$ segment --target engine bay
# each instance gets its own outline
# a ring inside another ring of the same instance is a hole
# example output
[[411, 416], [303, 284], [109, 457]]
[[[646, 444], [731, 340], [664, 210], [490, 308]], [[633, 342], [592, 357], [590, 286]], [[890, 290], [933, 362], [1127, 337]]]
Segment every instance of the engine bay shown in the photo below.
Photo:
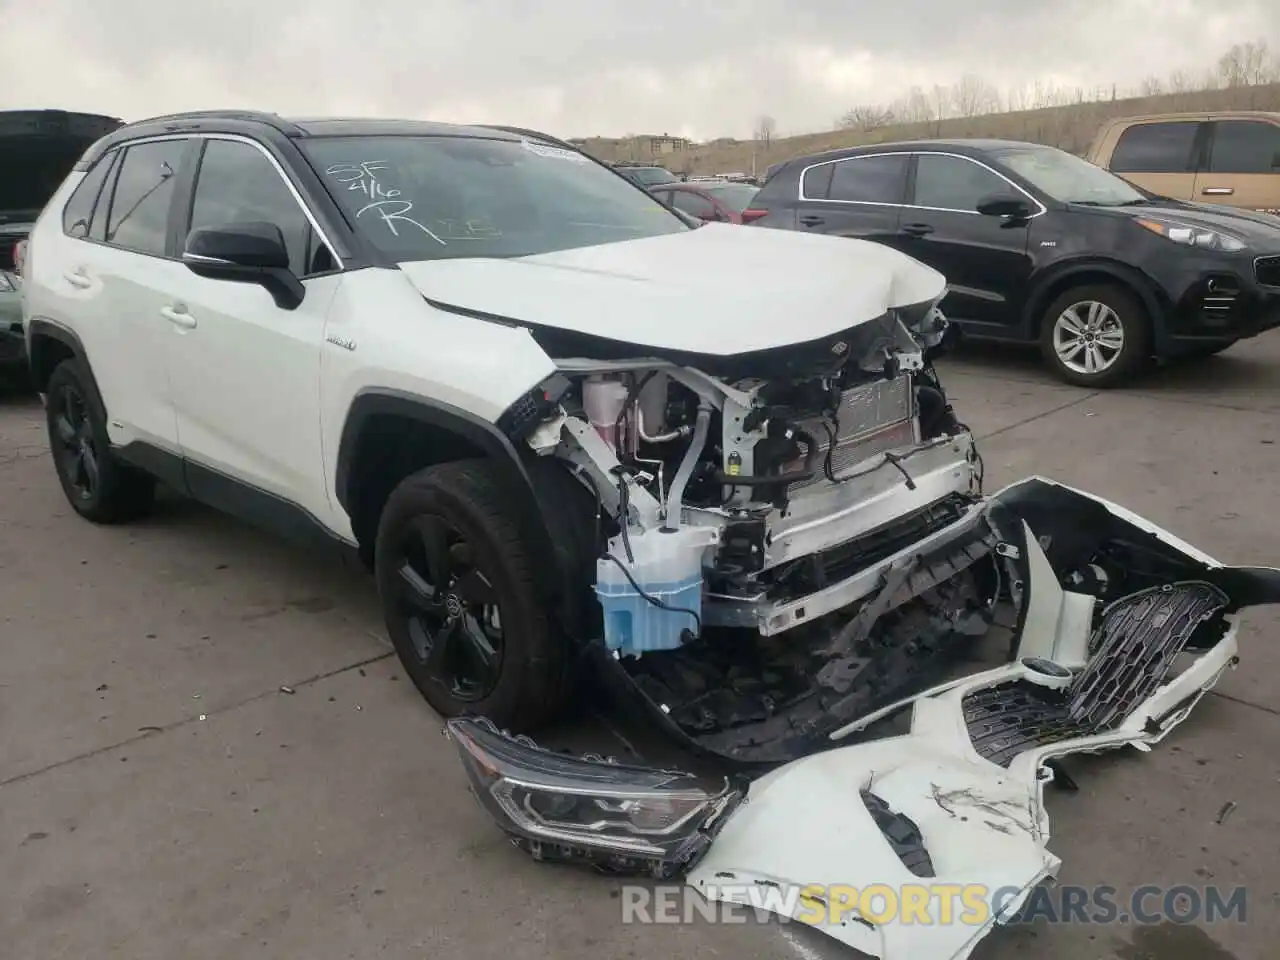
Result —
[[560, 461], [591, 496], [595, 578], [584, 604], [599, 609], [591, 631], [603, 671], [686, 742], [734, 760], [769, 762], [798, 754], [835, 727], [938, 679], [988, 627], [1000, 581], [991, 553], [996, 538], [974, 509], [981, 497], [982, 465], [968, 428], [958, 421], [932, 363], [947, 338], [948, 323], [934, 305], [894, 312], [823, 341], [779, 351], [773, 356], [708, 362], [720, 376], [669, 358], [625, 359], [617, 349], [557, 360], [558, 373], [542, 386], [522, 433], [534, 453]]

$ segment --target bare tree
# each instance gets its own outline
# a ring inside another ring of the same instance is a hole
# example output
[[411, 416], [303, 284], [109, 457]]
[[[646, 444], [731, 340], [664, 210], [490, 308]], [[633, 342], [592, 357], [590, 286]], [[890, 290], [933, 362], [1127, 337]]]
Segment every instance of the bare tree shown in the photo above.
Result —
[[1065, 106], [1072, 102], [1072, 91], [1057, 86], [1037, 79], [1033, 84], [1032, 97], [1032, 109], [1041, 109], [1051, 107]]
[[1217, 64], [1217, 75], [1223, 87], [1232, 88], [1254, 85], [1262, 83], [1270, 67], [1270, 55], [1265, 41], [1252, 41], [1241, 44], [1235, 44], [1219, 57]]
[[768, 148], [773, 138], [776, 128], [776, 122], [771, 116], [763, 115], [758, 118], [755, 129], [754, 138], [760, 141], [765, 148]]
[[1165, 84], [1159, 77], [1153, 76], [1149, 76], [1143, 80], [1140, 86], [1140, 92], [1143, 97], [1153, 97], [1162, 95], [1165, 91]]
[[1030, 108], [1031, 100], [1027, 87], [1022, 84], [1008, 88], [1005, 99], [1008, 112], [1021, 112]]
[[951, 116], [952, 108], [952, 92], [950, 88], [936, 83], [932, 89], [929, 100], [934, 120], [939, 130], [941, 121]]
[[1241, 57], [1246, 84], [1256, 86], [1270, 82], [1274, 76], [1272, 72], [1274, 64], [1266, 40], [1258, 40], [1244, 43]]
[[890, 125], [895, 120], [893, 109], [875, 105], [860, 105], [852, 109], [842, 116], [838, 122], [839, 127], [847, 129], [855, 129], [868, 132]]
[[1168, 80], [1168, 88], [1171, 93], [1185, 93], [1190, 92], [1196, 88], [1196, 81], [1190, 72], [1180, 69], [1171, 74]]
[[997, 89], [981, 77], [974, 74], [966, 74], [956, 83], [951, 94], [951, 101], [958, 115], [965, 118], [970, 118], [985, 114], [1000, 112], [1000, 97]]
[[896, 116], [904, 122], [913, 123], [925, 123], [934, 120], [934, 110], [929, 98], [923, 89], [918, 86], [913, 86], [905, 97], [898, 102], [893, 109]]

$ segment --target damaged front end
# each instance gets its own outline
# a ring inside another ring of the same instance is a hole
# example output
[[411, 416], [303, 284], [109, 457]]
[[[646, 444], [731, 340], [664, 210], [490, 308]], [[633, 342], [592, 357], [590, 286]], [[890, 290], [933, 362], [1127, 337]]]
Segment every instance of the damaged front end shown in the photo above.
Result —
[[[962, 960], [996, 924], [1013, 916], [1036, 885], [1056, 874], [1060, 861], [1048, 848], [1050, 832], [1042, 794], [1060, 756], [1132, 746], [1144, 752], [1166, 737], [1237, 659], [1238, 613], [1249, 606], [1280, 603], [1280, 570], [1226, 566], [1123, 508], [1048, 480], [1033, 477], [967, 506], [961, 518], [936, 533], [938, 550], [896, 551], [871, 564], [877, 585], [849, 622], [851, 636], [875, 637], [875, 624], [894, 616], [894, 598], [925, 595], [957, 580], [941, 576], [943, 560], [962, 567], [961, 557], [982, 556], [997, 580], [990, 613], [964, 625], [956, 614], [937, 615], [955, 630], [974, 630], [1000, 651], [997, 661], [891, 698], [867, 697], [852, 720], [821, 723], [822, 739], [805, 755], [769, 769], [742, 791], [732, 783], [693, 789], [693, 776], [558, 756], [472, 720], [452, 720], [448, 727], [481, 798], [508, 832], [537, 853], [551, 843], [559, 856], [662, 876], [683, 872], [689, 885], [708, 899], [760, 906], [751, 890], [782, 891], [765, 908], [811, 924], [851, 947], [887, 960], [921, 957]], [[845, 902], [837, 911], [821, 891], [919, 886], [982, 892], [981, 903], [966, 900], [972, 922], [904, 923]], [[533, 811], [562, 806], [573, 814], [549, 821], [498, 797], [513, 795], [502, 783], [533, 785], [549, 794]], [[883, 727], [909, 715], [908, 729], [884, 736]], [[641, 858], [628, 860], [640, 835], [649, 845]], [[927, 577], [921, 594], [910, 588], [911, 577]], [[916, 617], [921, 637], [931, 629], [929, 617]], [[668, 830], [665, 846], [644, 832]], [[627, 811], [634, 800], [642, 830]]]
[[[687, 356], [667, 350], [661, 359], [634, 359], [640, 348], [543, 330], [535, 334], [559, 367], [507, 431], [560, 477], [543, 496], [546, 517], [561, 518], [556, 540], [578, 551], [563, 562], [587, 588], [582, 639], [606, 690], [687, 747], [737, 763], [775, 763], [808, 754], [834, 729], [940, 677], [988, 629], [999, 578], [992, 550], [997, 539], [981, 513], [982, 464], [969, 429], [958, 421], [931, 363], [953, 330], [936, 308], [942, 284], [929, 300], [897, 307], [814, 341], [743, 354]], [[575, 520], [563, 505], [587, 497]]]

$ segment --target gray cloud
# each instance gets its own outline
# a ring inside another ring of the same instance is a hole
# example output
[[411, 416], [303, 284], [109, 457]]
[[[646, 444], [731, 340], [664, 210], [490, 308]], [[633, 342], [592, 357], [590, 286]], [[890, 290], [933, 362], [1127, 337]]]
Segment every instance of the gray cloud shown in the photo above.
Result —
[[563, 0], [539, 5], [510, 0], [222, 0], [216, 7], [157, 0], [4, 0], [0, 32], [0, 108], [57, 106], [135, 118], [164, 112], [220, 106], [255, 107], [296, 115], [347, 113], [528, 124], [566, 136], [667, 131], [700, 137], [747, 134], [761, 112], [776, 117], [780, 134], [824, 129], [853, 104], [892, 101], [913, 85], [950, 84], [966, 73], [977, 73], [1002, 88], [1041, 81], [1093, 89], [1183, 70], [1200, 75], [1232, 43], [1265, 38], [1280, 48], [1280, 23], [1271, 0], [980, 0], [894, 0], [884, 3], [831, 0], [728, 0], [702, 8], [672, 0]]

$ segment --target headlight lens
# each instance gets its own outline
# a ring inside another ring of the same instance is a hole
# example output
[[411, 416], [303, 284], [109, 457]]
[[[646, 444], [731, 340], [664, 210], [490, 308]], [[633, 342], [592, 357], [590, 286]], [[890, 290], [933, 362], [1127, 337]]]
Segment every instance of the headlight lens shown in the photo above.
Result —
[[1245, 244], [1237, 238], [1209, 229], [1173, 221], [1140, 219], [1136, 222], [1146, 229], [1178, 244], [1210, 250], [1225, 252], [1237, 252], [1245, 249]]
[[474, 791], [481, 803], [518, 845], [539, 859], [584, 860], [618, 871], [670, 877], [695, 861], [710, 843], [731, 810], [743, 799], [744, 789], [725, 780], [714, 786], [691, 774], [569, 756], [542, 749], [526, 738], [512, 738], [481, 719], [458, 719], [447, 722], [444, 732], [456, 745]]

